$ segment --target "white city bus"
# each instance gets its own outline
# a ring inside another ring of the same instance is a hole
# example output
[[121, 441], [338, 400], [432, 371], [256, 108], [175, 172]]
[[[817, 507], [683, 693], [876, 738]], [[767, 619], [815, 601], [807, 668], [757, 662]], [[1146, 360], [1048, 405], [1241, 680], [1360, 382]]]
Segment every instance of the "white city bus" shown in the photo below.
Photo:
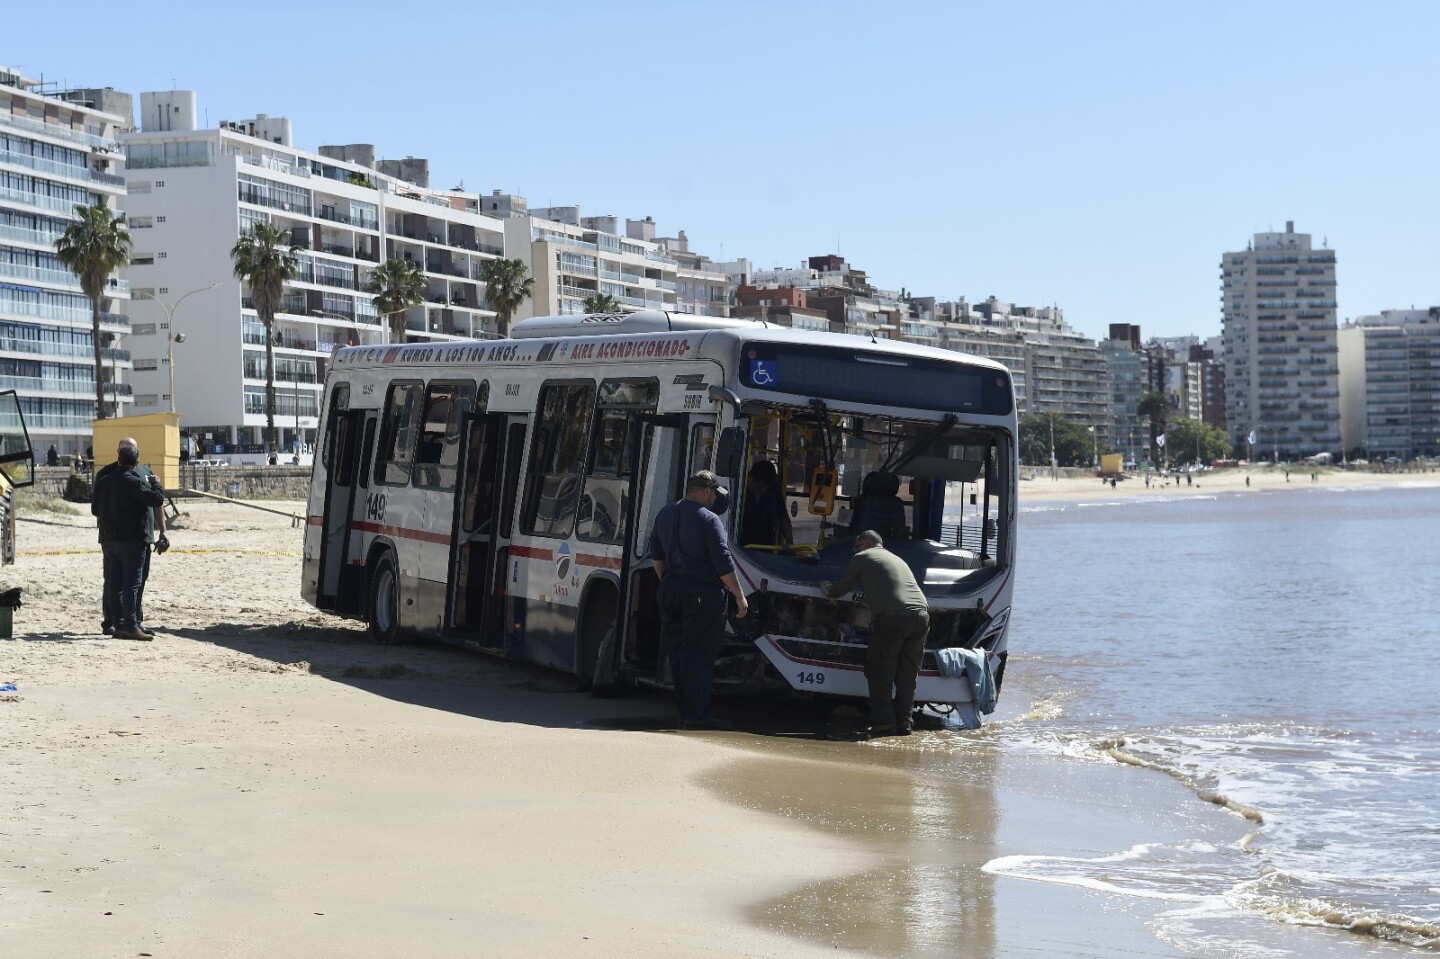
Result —
[[[723, 514], [751, 615], [730, 622], [717, 670], [717, 687], [866, 696], [863, 666], [870, 614], [859, 595], [829, 601], [821, 584], [837, 579], [851, 556], [854, 532], [874, 527], [915, 572], [929, 600], [932, 625], [916, 701], [957, 708], [967, 726], [979, 724], [967, 681], [941, 672], [936, 652], [948, 647], [980, 650], [1002, 680], [1016, 555], [1017, 423], [1012, 382], [1005, 367], [984, 358], [897, 342], [781, 328], [760, 323], [648, 312], [536, 318], [519, 322], [507, 340], [344, 348], [333, 354], [326, 382], [323, 429], [312, 473], [303, 567], [302, 595], [320, 609], [364, 620], [382, 643], [417, 635], [453, 641], [572, 673], [601, 692], [626, 684], [667, 682], [649, 538], [656, 512], [682, 495], [685, 476], [704, 467], [719, 473], [731, 487], [731, 505]], [[744, 542], [747, 471], [764, 459], [778, 469], [791, 541]]]

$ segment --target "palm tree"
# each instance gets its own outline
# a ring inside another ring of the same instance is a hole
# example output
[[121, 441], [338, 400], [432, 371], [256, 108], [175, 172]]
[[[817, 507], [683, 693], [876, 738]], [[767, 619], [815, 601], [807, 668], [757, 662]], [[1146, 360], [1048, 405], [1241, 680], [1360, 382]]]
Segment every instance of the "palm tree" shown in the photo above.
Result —
[[587, 313], [615, 313], [620, 311], [620, 304], [613, 296], [607, 293], [597, 293], [585, 298], [583, 302], [584, 308]]
[[372, 294], [377, 311], [388, 318], [391, 342], [404, 342], [406, 321], [404, 315], [407, 310], [424, 302], [427, 289], [427, 282], [423, 272], [417, 262], [391, 258], [372, 271], [365, 291]]
[[105, 419], [104, 391], [100, 325], [101, 306], [112, 272], [129, 263], [132, 240], [126, 227], [124, 215], [112, 215], [111, 210], [102, 204], [75, 206], [77, 220], [69, 225], [55, 244], [57, 259], [76, 276], [92, 306], [92, 336], [96, 389], [96, 419]]
[[1137, 416], [1149, 418], [1150, 422], [1151, 463], [1159, 463], [1157, 438], [1164, 430], [1165, 424], [1171, 409], [1167, 398], [1163, 393], [1151, 391], [1143, 394], [1136, 408]]
[[266, 400], [267, 436], [271, 451], [278, 451], [279, 446], [275, 423], [275, 375], [273, 326], [275, 314], [281, 309], [284, 281], [295, 279], [299, 272], [298, 245], [291, 243], [291, 233], [281, 228], [259, 221], [249, 233], [241, 235], [231, 250], [234, 276], [250, 284], [252, 302], [265, 330], [266, 360]]
[[527, 275], [528, 270], [524, 262], [518, 259], [497, 259], [488, 261], [481, 268], [480, 277], [486, 284], [486, 299], [497, 314], [497, 327], [501, 336], [508, 336], [510, 323], [516, 309], [533, 294], [534, 278]]

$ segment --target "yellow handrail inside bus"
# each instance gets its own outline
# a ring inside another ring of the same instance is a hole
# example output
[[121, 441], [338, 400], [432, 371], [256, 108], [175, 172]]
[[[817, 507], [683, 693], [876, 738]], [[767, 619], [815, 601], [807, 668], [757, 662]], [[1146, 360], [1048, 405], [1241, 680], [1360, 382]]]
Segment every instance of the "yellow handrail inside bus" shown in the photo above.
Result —
[[743, 548], [749, 550], [765, 551], [782, 554], [790, 552], [804, 556], [813, 557], [818, 554], [818, 549], [815, 545], [805, 544], [784, 545], [762, 544], [744, 544]]

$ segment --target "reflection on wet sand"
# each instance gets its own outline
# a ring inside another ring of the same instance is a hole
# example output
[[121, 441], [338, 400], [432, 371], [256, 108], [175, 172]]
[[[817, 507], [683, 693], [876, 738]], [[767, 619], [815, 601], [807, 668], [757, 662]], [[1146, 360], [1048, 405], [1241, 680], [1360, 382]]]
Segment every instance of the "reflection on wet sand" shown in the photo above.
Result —
[[996, 954], [995, 879], [981, 869], [996, 853], [997, 814], [994, 781], [998, 753], [991, 743], [926, 732], [912, 737], [859, 744], [765, 740], [743, 744], [759, 755], [726, 764], [704, 778], [704, 785], [722, 797], [743, 807], [776, 814], [820, 832], [865, 844], [874, 854], [875, 866], [853, 874], [814, 883], [749, 908], [748, 917], [755, 923], [810, 942], [893, 956], [962, 956], [988, 959]]

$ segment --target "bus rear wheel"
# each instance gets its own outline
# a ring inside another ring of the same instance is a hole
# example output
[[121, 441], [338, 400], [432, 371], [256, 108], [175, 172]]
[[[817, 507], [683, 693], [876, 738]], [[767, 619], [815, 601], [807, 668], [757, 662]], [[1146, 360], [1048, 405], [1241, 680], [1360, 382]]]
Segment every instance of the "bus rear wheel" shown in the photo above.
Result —
[[368, 613], [369, 631], [374, 641], [382, 645], [393, 645], [402, 642], [402, 635], [399, 628], [399, 583], [396, 562], [393, 554], [387, 551], [378, 558], [370, 576], [370, 599]]

